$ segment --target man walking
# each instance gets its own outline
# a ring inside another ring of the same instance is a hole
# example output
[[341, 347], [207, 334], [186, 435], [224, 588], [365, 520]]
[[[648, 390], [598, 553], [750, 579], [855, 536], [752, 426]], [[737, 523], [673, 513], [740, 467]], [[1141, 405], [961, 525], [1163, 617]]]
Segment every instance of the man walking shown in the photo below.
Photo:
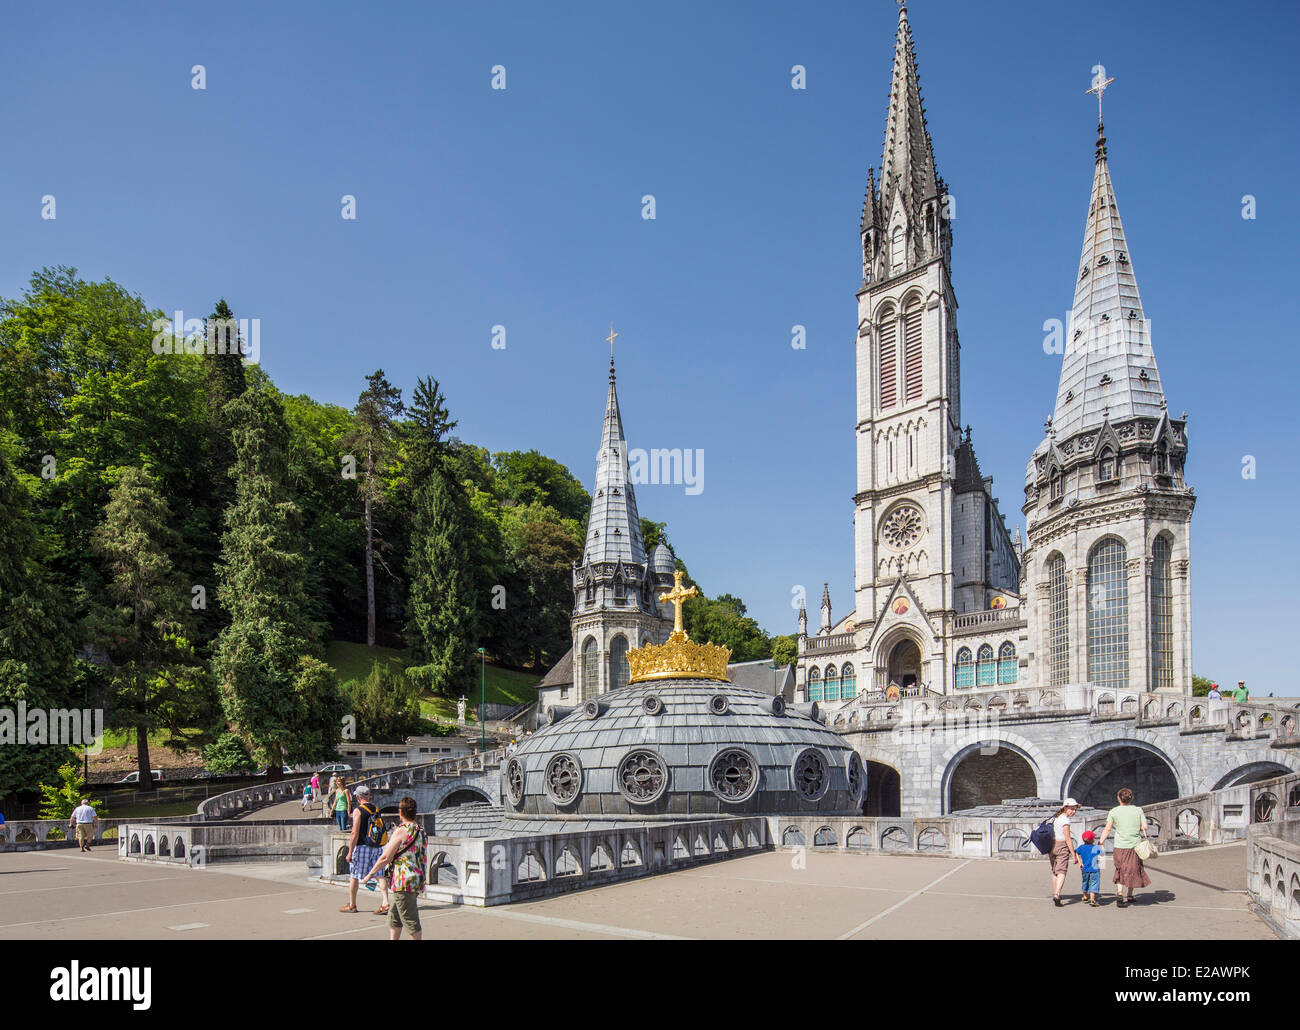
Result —
[[88, 852], [93, 841], [98, 818], [97, 813], [90, 805], [89, 798], [83, 797], [79, 806], [74, 809], [69, 819], [69, 828], [75, 826], [77, 843], [81, 852]]
[[1249, 699], [1249, 693], [1244, 680], [1239, 680], [1236, 690], [1234, 692], [1234, 700], [1238, 703], [1246, 703]]
[[385, 867], [377, 866], [387, 840], [382, 820], [370, 798], [370, 788], [363, 784], [354, 791], [358, 806], [354, 811], [347, 858], [349, 865], [349, 903], [339, 909], [343, 912], [357, 912], [356, 900], [359, 883], [370, 879], [371, 870], [378, 867], [382, 873], [376, 877], [382, 896], [382, 905], [372, 914], [387, 915], [390, 907], [388, 881]]

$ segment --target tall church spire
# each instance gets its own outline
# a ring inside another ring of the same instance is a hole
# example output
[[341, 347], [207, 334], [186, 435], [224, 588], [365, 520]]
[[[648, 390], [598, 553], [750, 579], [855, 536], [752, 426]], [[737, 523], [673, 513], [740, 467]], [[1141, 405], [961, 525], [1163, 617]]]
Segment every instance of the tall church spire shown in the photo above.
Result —
[[1064, 439], [1083, 429], [1130, 417], [1163, 415], [1165, 402], [1144, 312], [1108, 166], [1106, 141], [1099, 121], [1093, 185], [1069, 326], [1066, 330], [1065, 351], [1052, 426], [1057, 439]]
[[931, 141], [926, 125], [913, 40], [906, 7], [901, 5], [899, 14], [889, 106], [881, 169], [881, 204], [884, 224], [890, 224], [893, 205], [900, 195], [910, 214], [915, 214], [923, 202], [937, 195], [938, 182]]
[[588, 563], [624, 561], [644, 565], [646, 560], [634, 490], [629, 472], [626, 444], [616, 390], [614, 362], [611, 356], [607, 401], [598, 460], [597, 474], [589, 518], [584, 561]]

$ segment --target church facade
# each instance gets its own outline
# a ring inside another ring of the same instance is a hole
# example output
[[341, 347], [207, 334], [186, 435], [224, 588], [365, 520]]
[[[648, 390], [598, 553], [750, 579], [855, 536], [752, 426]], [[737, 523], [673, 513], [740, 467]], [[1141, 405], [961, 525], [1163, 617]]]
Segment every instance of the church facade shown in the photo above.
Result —
[[1189, 524], [1195, 497], [1183, 480], [1187, 420], [1169, 418], [1110, 176], [1104, 137], [1097, 144], [1094, 183], [1054, 417], [1028, 464], [1024, 506], [1028, 542], [1010, 538], [991, 479], [979, 469], [971, 427], [962, 425], [957, 302], [951, 276], [952, 233], [946, 184], [938, 175], [920, 92], [912, 33], [905, 6], [900, 9], [881, 171], [870, 170], [860, 225], [862, 269], [855, 348], [857, 377], [853, 609], [836, 622], [824, 587], [817, 631], [809, 634], [807, 609], [799, 610], [796, 697], [825, 704], [850, 701], [862, 694], [890, 697], [956, 693], [974, 687], [1079, 683], [1190, 692]]

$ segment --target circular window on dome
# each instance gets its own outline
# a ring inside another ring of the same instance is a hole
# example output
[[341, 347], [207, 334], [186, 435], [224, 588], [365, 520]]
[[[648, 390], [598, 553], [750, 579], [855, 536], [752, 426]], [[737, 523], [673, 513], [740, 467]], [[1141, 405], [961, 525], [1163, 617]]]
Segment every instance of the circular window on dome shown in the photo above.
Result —
[[816, 748], [806, 748], [795, 758], [792, 768], [794, 787], [799, 797], [810, 802], [819, 800], [827, 791], [829, 783], [828, 766], [826, 760]]
[[722, 800], [731, 803], [740, 803], [752, 797], [758, 787], [760, 775], [759, 767], [753, 755], [740, 748], [729, 748], [719, 753], [712, 761], [709, 771], [710, 786]]
[[647, 694], [642, 701], [642, 708], [645, 713], [652, 716], [658, 715], [662, 713], [664, 706], [662, 700], [655, 694]]
[[552, 758], [546, 767], [545, 788], [550, 799], [558, 806], [565, 806], [576, 800], [580, 791], [582, 775], [580, 765], [575, 757], [567, 753], [562, 753]]
[[582, 711], [585, 718], [593, 720], [599, 717], [601, 713], [601, 704], [593, 698], [584, 703]]
[[666, 792], [668, 781], [667, 765], [658, 754], [647, 749], [635, 749], [627, 754], [618, 765], [616, 772], [616, 784], [626, 800], [639, 805], [649, 804], [659, 799]]
[[518, 758], [513, 758], [507, 763], [505, 775], [507, 797], [513, 807], [518, 808], [522, 805], [524, 796], [524, 770], [521, 762]]
[[726, 696], [722, 694], [716, 694], [710, 697], [708, 704], [710, 713], [716, 715], [724, 715], [728, 713], [729, 709], [729, 702]]
[[861, 759], [857, 752], [853, 751], [849, 755], [846, 769], [849, 792], [855, 800], [860, 799], [865, 789], [865, 770]]
[[784, 699], [779, 695], [775, 695], [772, 700], [771, 705], [771, 709], [774, 714], [779, 716], [785, 714], [786, 706]]

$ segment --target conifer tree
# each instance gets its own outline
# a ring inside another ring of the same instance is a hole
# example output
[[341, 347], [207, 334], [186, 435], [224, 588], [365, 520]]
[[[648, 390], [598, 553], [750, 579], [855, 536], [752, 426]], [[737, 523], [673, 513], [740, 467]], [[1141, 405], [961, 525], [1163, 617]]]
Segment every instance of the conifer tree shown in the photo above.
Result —
[[218, 574], [218, 598], [231, 620], [218, 637], [213, 662], [227, 718], [259, 758], [266, 760], [270, 779], [280, 779], [282, 762], [318, 761], [334, 754], [344, 710], [333, 671], [320, 660], [319, 628], [310, 619], [299, 528], [300, 514], [286, 487], [289, 434], [281, 403], [268, 388], [254, 387], [226, 407], [236, 451], [234, 503], [228, 511]]
[[363, 504], [365, 535], [364, 554], [367, 612], [366, 644], [373, 649], [376, 641], [376, 611], [374, 575], [375, 543], [374, 515], [386, 502], [387, 475], [394, 441], [395, 419], [403, 410], [400, 391], [386, 380], [383, 370], [379, 370], [367, 377], [368, 387], [360, 396], [353, 414], [355, 428], [340, 441], [343, 447], [354, 451], [361, 464], [358, 492]]
[[469, 563], [468, 502], [463, 488], [449, 469], [449, 433], [456, 423], [450, 419], [437, 380], [420, 379], [415, 390], [407, 432], [408, 469], [413, 487], [409, 572], [410, 580], [408, 638], [421, 665], [411, 672], [440, 694], [452, 697], [469, 690], [473, 682], [472, 659], [475, 628], [474, 575]]

